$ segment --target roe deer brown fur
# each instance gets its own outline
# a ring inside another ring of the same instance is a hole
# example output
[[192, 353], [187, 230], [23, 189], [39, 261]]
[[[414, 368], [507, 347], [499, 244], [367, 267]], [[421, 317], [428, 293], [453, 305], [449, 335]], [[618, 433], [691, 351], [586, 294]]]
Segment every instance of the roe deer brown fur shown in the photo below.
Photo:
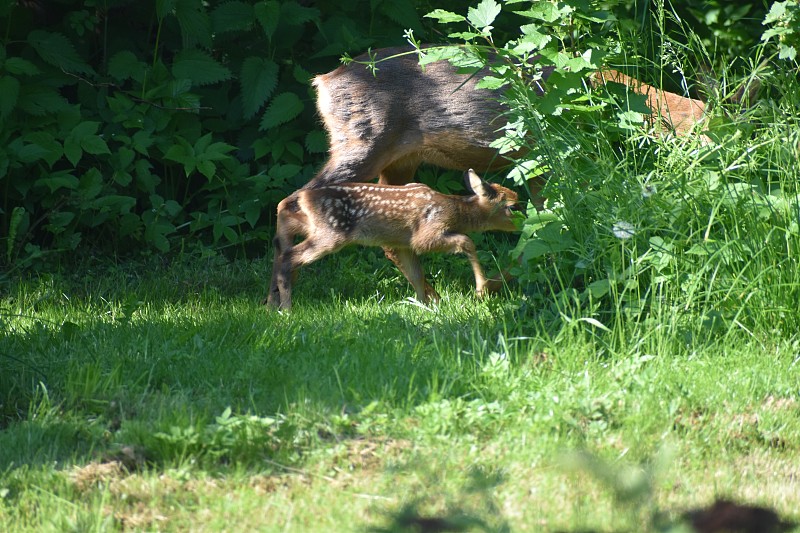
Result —
[[[293, 274], [300, 267], [352, 244], [391, 248], [400, 270], [413, 286], [419, 301], [439, 300], [439, 294], [426, 282], [418, 255], [431, 252], [464, 253], [471, 262], [478, 295], [483, 295], [487, 281], [478, 260], [474, 243], [465, 233], [491, 230], [516, 231], [512, 218], [518, 198], [516, 193], [500, 185], [485, 182], [470, 169], [465, 175], [465, 181], [474, 194], [466, 196], [445, 195], [425, 185], [413, 183], [402, 186], [350, 183], [300, 189], [279, 203], [278, 210], [273, 271], [267, 304], [287, 310], [291, 308]], [[301, 243], [294, 245], [296, 235], [305, 237]]]
[[[439, 61], [420, 67], [417, 54], [408, 54], [410, 47], [379, 49], [372, 55], [380, 61], [376, 75], [359, 63], [371, 59], [366, 55], [358, 56], [354, 62], [314, 78], [313, 83], [317, 91], [317, 107], [330, 139], [329, 159], [319, 172], [305, 187], [311, 188], [339, 183], [372, 181], [377, 175], [380, 183], [402, 185], [411, 182], [418, 166], [423, 162], [461, 171], [472, 168], [481, 173], [507, 166], [510, 162], [489, 145], [502, 135], [504, 109], [498, 92], [476, 87], [477, 82], [489, 71], [485, 70], [476, 75], [462, 74], [447, 61]], [[701, 119], [705, 110], [705, 102], [660, 90], [613, 70], [595, 72], [593, 83], [618, 82], [647, 97], [647, 104], [665, 127], [680, 135], [687, 135]], [[535, 91], [541, 95], [547, 90], [547, 80], [553, 68], [542, 69], [540, 80], [532, 82]]]

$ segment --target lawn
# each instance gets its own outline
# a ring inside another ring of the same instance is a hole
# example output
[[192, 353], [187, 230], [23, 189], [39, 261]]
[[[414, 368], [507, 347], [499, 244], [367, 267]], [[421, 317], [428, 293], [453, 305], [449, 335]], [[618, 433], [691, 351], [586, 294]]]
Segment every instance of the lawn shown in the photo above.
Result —
[[800, 521], [800, 387], [797, 339], [733, 332], [701, 336], [670, 327], [665, 309], [660, 325], [604, 324], [601, 316], [566, 312], [556, 319], [538, 308], [537, 287], [512, 285], [503, 295], [476, 300], [468, 267], [462, 258], [435, 258], [427, 262], [443, 298], [439, 307], [424, 307], [409, 298], [413, 291], [378, 253], [360, 248], [325, 259], [304, 270], [297, 285], [295, 310], [290, 314], [268, 312], [262, 304], [270, 261], [230, 260], [214, 254], [185, 254], [168, 261], [156, 257], [113, 265], [88, 258], [72, 269], [6, 282], [0, 301], [0, 384], [3, 424], [0, 434], [0, 531], [226, 530], [300, 531], [429, 530], [435, 526], [486, 531], [615, 531], [680, 530], [681, 514], [723, 498], [772, 508], [787, 520]]

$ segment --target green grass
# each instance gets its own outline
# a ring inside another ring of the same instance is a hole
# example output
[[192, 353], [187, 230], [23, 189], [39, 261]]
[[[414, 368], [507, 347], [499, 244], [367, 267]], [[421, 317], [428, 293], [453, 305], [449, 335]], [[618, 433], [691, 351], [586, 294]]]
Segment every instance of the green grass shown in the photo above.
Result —
[[[722, 496], [773, 507], [787, 518], [800, 519], [800, 386], [796, 338], [731, 333], [706, 339], [627, 328], [635, 334], [626, 340], [622, 325], [606, 331], [577, 314], [547, 321], [528, 290], [481, 301], [474, 298], [468, 267], [459, 259], [428, 260], [444, 298], [440, 307], [429, 310], [408, 300], [411, 289], [374, 251], [354, 250], [321, 261], [301, 272], [293, 314], [268, 313], [262, 304], [269, 262], [227, 261], [218, 257], [182, 257], [169, 265], [155, 260], [108, 267], [88, 265], [58, 274], [7, 283], [0, 304], [0, 386], [4, 425], [0, 433], [0, 530], [254, 530], [329, 531], [387, 527], [417, 513], [475, 524], [478, 530], [550, 531], [584, 529], [636, 531], [651, 527], [652, 510], [661, 510], [666, 521]], [[620, 475], [609, 482], [590, 474], [607, 464]], [[569, 454], [578, 451], [593, 454], [589, 462]]]

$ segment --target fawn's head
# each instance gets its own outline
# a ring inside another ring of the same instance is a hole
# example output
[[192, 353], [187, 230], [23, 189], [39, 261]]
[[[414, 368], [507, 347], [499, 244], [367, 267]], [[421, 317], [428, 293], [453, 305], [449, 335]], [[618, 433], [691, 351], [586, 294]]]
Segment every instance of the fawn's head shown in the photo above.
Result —
[[484, 181], [470, 168], [464, 175], [466, 186], [475, 194], [475, 200], [483, 213], [484, 219], [481, 225], [484, 230], [516, 231], [518, 229], [514, 221], [514, 213], [520, 212], [517, 193], [501, 185]]

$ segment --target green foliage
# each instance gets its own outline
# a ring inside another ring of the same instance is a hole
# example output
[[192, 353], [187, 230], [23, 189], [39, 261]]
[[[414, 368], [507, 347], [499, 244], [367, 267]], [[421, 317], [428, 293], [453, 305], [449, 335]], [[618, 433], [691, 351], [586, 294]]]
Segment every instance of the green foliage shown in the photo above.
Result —
[[293, 0], [259, 0], [239, 1], [161, 0], [153, 2], [70, 0], [41, 6], [36, 3], [4, 3], [0, 17], [0, 151], [0, 239], [2, 263], [14, 269], [37, 264], [44, 257], [70, 253], [82, 246], [104, 253], [167, 252], [186, 240], [222, 248], [268, 236], [275, 202], [310, 178], [328, 148], [314, 111], [311, 75], [335, 68], [340, 54], [401, 42], [403, 28], [424, 31], [415, 10], [420, 2], [416, 0], [328, 3], [312, 6]]
[[[499, 3], [484, 0], [465, 17], [439, 9], [428, 16], [448, 25], [466, 23], [469, 30], [449, 34], [465, 45], [424, 51], [422, 62], [445, 58], [460, 66], [487, 66], [492, 73], [481, 81], [482, 86], [502, 89], [508, 107], [504, 137], [495, 144], [503, 152], [526, 149], [507, 176], [519, 184], [547, 178], [545, 210], [537, 212], [530, 204], [528, 219], [514, 254], [523, 266], [511, 270], [527, 283], [539, 319], [549, 322], [571, 316], [607, 333], [620, 319], [654, 328], [664, 309], [680, 309], [677, 328], [687, 337], [696, 334], [690, 324], [697, 315], [703, 317], [707, 335], [729, 335], [739, 328], [750, 331], [758, 325], [786, 335], [800, 325], [800, 316], [774, 304], [777, 288], [800, 298], [794, 252], [800, 244], [796, 218], [798, 204], [797, 131], [800, 103], [796, 70], [769, 63], [790, 60], [797, 2], [775, 3], [766, 18], [762, 44], [752, 40], [749, 58], [736, 58], [751, 64], [750, 72], [738, 80], [732, 71], [724, 71], [731, 87], [740, 87], [760, 75], [764, 89], [762, 100], [751, 109], [729, 102], [733, 90], [720, 85], [705, 123], [683, 139], [667, 136], [643, 97], [616, 83], [593, 89], [584, 76], [609, 64], [623, 64], [649, 53], [619, 42], [629, 27], [618, 18], [622, 2]], [[653, 19], [661, 22], [659, 56], [650, 60], [653, 65], [670, 65], [681, 74], [704, 62], [710, 55], [701, 45], [693, 48], [670, 37], [669, 28], [679, 28], [689, 45], [703, 40], [684, 25], [665, 23], [676, 15], [665, 6], [656, 6]], [[491, 30], [509, 10], [522, 19], [518, 33], [503, 41]], [[537, 94], [531, 83], [545, 67], [552, 69], [545, 94]]]

